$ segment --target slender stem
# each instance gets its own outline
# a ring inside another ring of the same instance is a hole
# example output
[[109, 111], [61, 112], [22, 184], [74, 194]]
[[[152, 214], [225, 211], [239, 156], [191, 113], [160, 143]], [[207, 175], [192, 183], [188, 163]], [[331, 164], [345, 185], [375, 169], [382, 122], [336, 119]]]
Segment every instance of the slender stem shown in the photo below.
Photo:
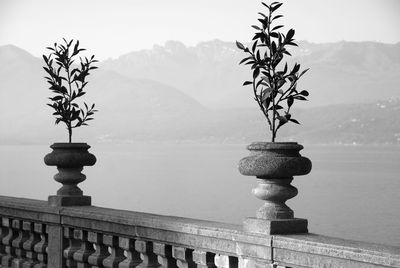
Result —
[[[69, 66], [70, 68], [69, 63], [66, 63], [66, 66], [65, 66], [67, 74], [68, 80], [69, 91], [68, 106], [68, 110], [71, 109], [72, 95], [72, 89], [71, 84], [72, 84], [70, 75]], [[69, 143], [71, 143], [72, 137], [72, 126], [70, 121], [68, 125], [69, 139]]]
[[[275, 142], [276, 131], [275, 128], [276, 112], [275, 103], [275, 99], [274, 95], [272, 99], [273, 101], [273, 111], [272, 126], [272, 142]], [[274, 92], [271, 93], [274, 94]]]
[[72, 141], [72, 129], [70, 125], [69, 125], [68, 129], [69, 135], [69, 143], [73, 142]]
[[[275, 98], [276, 96], [275, 92], [276, 88], [276, 81], [271, 81], [271, 85], [273, 89], [271, 93], [273, 111], [272, 120], [272, 142], [275, 142], [276, 132], [275, 126], [276, 116]], [[274, 59], [275, 55], [272, 52], [272, 42], [271, 38], [269, 44], [268, 48], [270, 53], [270, 61], [272, 69], [272, 78], [275, 78], [275, 68], [272, 63]], [[269, 11], [268, 23], [267, 30], [268, 36], [271, 36], [270, 27], [271, 23], [271, 19], [272, 13], [270, 9]], [[271, 68], [269, 68], [270, 73], [271, 72]]]
[[279, 103], [279, 102], [287, 98], [288, 96], [283, 97], [285, 96], [283, 95], [286, 95], [292, 88], [293, 90], [293, 87], [297, 84], [297, 80], [296, 82], [292, 83], [286, 91], [282, 94], [277, 103], [278, 105]]
[[260, 100], [257, 95], [256, 80], [257, 79], [253, 78], [253, 90], [255, 98], [255, 99], [257, 102], [260, 108], [267, 120], [269, 124], [270, 128], [271, 131], [271, 121], [268, 115], [268, 110], [267, 112], [262, 104], [262, 99]]

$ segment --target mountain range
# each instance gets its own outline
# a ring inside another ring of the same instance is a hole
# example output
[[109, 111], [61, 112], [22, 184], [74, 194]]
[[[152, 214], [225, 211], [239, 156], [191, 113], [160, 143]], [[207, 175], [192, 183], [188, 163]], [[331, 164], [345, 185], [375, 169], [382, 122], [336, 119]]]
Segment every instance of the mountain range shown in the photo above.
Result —
[[[180, 142], [218, 142], [247, 143], [252, 141], [269, 139], [267, 124], [252, 99], [250, 89], [240, 86], [250, 73], [246, 66], [237, 65], [243, 56], [232, 43], [216, 40], [201, 43], [193, 47], [187, 47], [178, 41], [169, 41], [163, 46], [155, 46], [151, 49], [132, 52], [118, 58], [103, 61], [90, 77], [86, 97], [88, 103], [95, 102], [99, 111], [90, 127], [76, 129], [72, 140], [92, 140], [103, 142], [169, 141]], [[314, 44], [300, 41], [299, 47], [291, 52], [295, 55], [289, 65], [296, 61], [311, 69], [300, 83], [301, 87], [310, 91], [310, 101], [299, 106], [293, 110], [293, 116], [301, 122], [302, 126], [292, 124], [284, 127], [279, 135], [281, 140], [294, 140], [307, 143], [361, 144], [372, 143], [400, 144], [400, 93], [398, 86], [400, 79], [400, 42], [394, 45], [368, 42], [343, 42], [327, 44]], [[42, 60], [15, 46], [8, 45], [0, 47], [0, 143], [37, 143], [66, 140], [66, 132], [63, 126], [55, 127], [50, 108], [45, 105], [50, 92], [45, 81]]]
[[[151, 49], [132, 52], [121, 56], [117, 59], [110, 59], [103, 62], [101, 67], [108, 70], [112, 70], [131, 78], [145, 78], [173, 86], [188, 95], [194, 98], [207, 107], [218, 108], [254, 107], [250, 87], [241, 87], [245, 80], [251, 80], [251, 74], [249, 66], [237, 65], [246, 55], [232, 42], [225, 42], [218, 40], [200, 43], [193, 47], [187, 47], [178, 41], [167, 41], [164, 46], [155, 46]], [[371, 42], [343, 42], [323, 44], [317, 44], [301, 41], [291, 52], [293, 56], [289, 62], [289, 66], [293, 66], [294, 61], [301, 63], [303, 69], [310, 68], [309, 72], [303, 76], [299, 83], [299, 88], [308, 90], [310, 94], [309, 101], [304, 107], [310, 107], [334, 104], [371, 102], [392, 97], [400, 97], [399, 85], [400, 81], [400, 43], [394, 44], [386, 44]]]

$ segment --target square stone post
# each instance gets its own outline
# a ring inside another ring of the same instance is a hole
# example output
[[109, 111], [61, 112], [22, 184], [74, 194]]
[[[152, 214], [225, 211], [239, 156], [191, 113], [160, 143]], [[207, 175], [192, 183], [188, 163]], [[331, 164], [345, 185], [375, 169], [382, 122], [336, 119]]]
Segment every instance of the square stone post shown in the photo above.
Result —
[[66, 241], [63, 236], [63, 227], [60, 225], [55, 225], [49, 224], [48, 226], [47, 224], [48, 242], [48, 250], [47, 254], [48, 258], [48, 267], [65, 267], [65, 261], [63, 257], [63, 251], [66, 247]]

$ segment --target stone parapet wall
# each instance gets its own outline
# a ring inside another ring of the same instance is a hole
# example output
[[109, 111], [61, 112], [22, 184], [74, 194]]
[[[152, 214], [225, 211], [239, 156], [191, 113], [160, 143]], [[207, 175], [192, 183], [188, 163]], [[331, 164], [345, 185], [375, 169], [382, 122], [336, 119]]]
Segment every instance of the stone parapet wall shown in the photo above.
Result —
[[241, 225], [236, 225], [184, 218], [88, 206], [74, 207], [52, 207], [45, 201], [0, 196], [0, 253], [1, 267], [146, 267], [247, 267], [400, 267], [400, 248], [346, 240], [311, 234], [285, 235], [267, 235], [244, 232]]

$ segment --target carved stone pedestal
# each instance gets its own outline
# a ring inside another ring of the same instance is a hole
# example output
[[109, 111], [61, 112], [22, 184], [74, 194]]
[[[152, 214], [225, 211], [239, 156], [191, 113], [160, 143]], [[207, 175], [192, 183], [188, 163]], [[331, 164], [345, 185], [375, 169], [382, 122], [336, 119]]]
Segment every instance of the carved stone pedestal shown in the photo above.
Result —
[[84, 195], [82, 191], [77, 185], [82, 182], [87, 178], [81, 172], [84, 166], [93, 166], [96, 161], [96, 157], [87, 150], [91, 147], [85, 143], [55, 143], [49, 147], [51, 147], [53, 151], [45, 156], [44, 161], [48, 166], [56, 166], [59, 172], [54, 177], [55, 181], [62, 183], [63, 186], [57, 191], [57, 195], [49, 196], [48, 201], [51, 206], [87, 206], [91, 205], [91, 197]]
[[304, 175], [309, 173], [311, 169], [311, 161], [298, 153], [304, 147], [296, 143], [278, 143], [256, 142], [247, 147], [250, 152], [250, 156], [243, 158], [239, 164], [239, 170], [243, 175], [256, 176], [258, 180], [258, 186], [253, 189], [253, 194], [258, 198], [265, 201], [264, 205], [257, 211], [255, 218], [248, 218], [244, 220], [244, 231], [269, 234], [307, 233], [307, 219], [294, 218], [294, 212], [285, 203], [287, 200], [296, 196], [298, 192], [296, 188], [290, 184], [294, 175]]

